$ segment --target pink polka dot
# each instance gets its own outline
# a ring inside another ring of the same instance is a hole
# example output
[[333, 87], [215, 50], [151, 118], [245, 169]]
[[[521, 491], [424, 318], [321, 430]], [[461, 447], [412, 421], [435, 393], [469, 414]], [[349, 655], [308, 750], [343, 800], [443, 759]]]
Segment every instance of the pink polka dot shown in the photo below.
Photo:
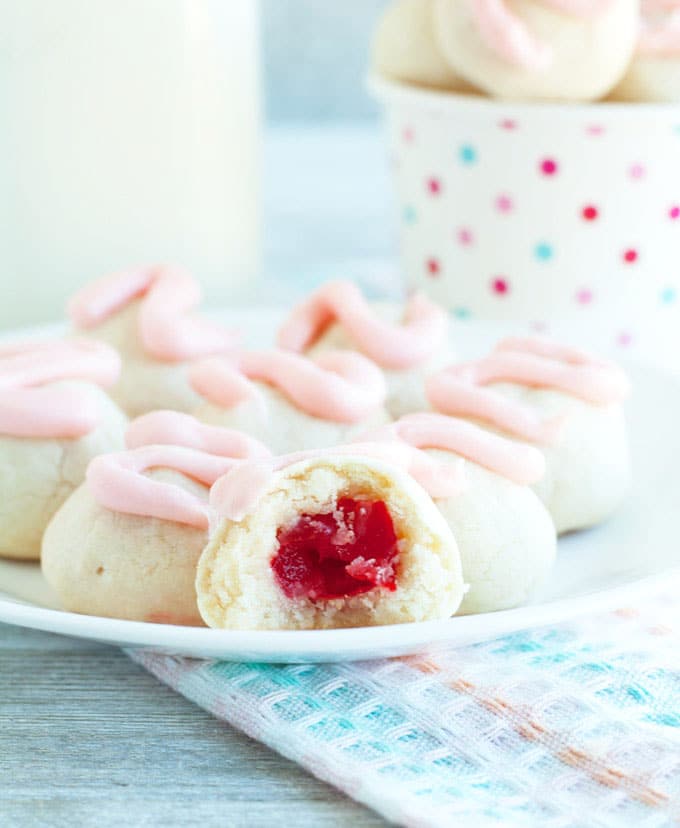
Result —
[[576, 292], [576, 302], [582, 305], [586, 305], [591, 303], [593, 299], [593, 294], [591, 290], [587, 288], [583, 288]]
[[558, 170], [558, 163], [554, 159], [550, 158], [543, 159], [540, 164], [540, 169], [543, 175], [548, 176], [553, 176], [557, 174]]
[[600, 124], [591, 124], [586, 127], [587, 134], [593, 137], [599, 137], [605, 133], [605, 127]]
[[469, 246], [473, 245], [475, 241], [473, 231], [466, 227], [461, 227], [457, 232], [457, 240], [461, 246]]
[[434, 258], [429, 258], [426, 263], [426, 267], [428, 274], [431, 278], [436, 278], [440, 276], [441, 270], [441, 265], [438, 259]]
[[676, 220], [680, 218], [680, 206], [674, 205], [669, 209], [668, 213], [670, 220]]
[[426, 184], [428, 192], [432, 195], [435, 196], [440, 194], [442, 190], [442, 186], [441, 181], [437, 178], [433, 177], [428, 179]]
[[638, 252], [635, 249], [631, 248], [624, 251], [623, 256], [624, 261], [629, 264], [633, 264], [638, 260], [639, 256]]
[[639, 180], [643, 178], [646, 174], [646, 169], [643, 165], [639, 163], [635, 163], [630, 167], [629, 172], [630, 177], [635, 180]]
[[511, 131], [517, 129], [518, 123], [513, 119], [504, 119], [499, 122], [499, 127], [504, 130]]
[[529, 324], [529, 329], [535, 333], [544, 334], [548, 331], [548, 326], [546, 322], [542, 321], [534, 321]]
[[599, 216], [599, 212], [597, 208], [593, 205], [586, 205], [582, 211], [582, 216], [584, 220], [591, 222], [596, 220]]
[[633, 340], [633, 336], [629, 331], [624, 331], [618, 334], [617, 340], [618, 344], [622, 347], [628, 347], [632, 344]]
[[497, 211], [501, 213], [506, 214], [510, 213], [514, 208], [514, 203], [512, 199], [509, 195], [505, 194], [501, 194], [496, 198], [495, 203], [495, 207]]
[[415, 138], [415, 132], [413, 128], [408, 126], [403, 129], [402, 134], [402, 138], [405, 143], [410, 144], [414, 142]]
[[504, 295], [508, 293], [510, 289], [509, 281], [504, 277], [497, 277], [492, 280], [491, 287], [493, 292], [497, 295]]

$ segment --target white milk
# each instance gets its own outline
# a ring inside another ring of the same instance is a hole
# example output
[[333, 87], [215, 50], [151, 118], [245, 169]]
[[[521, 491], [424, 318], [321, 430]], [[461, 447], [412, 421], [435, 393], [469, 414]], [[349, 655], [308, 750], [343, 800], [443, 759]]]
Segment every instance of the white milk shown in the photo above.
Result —
[[200, 277], [210, 300], [219, 303], [241, 292], [259, 271], [259, 225], [260, 97], [256, 0], [0, 0], [0, 327], [58, 318], [68, 294], [91, 278], [135, 263], [174, 262], [186, 265]]

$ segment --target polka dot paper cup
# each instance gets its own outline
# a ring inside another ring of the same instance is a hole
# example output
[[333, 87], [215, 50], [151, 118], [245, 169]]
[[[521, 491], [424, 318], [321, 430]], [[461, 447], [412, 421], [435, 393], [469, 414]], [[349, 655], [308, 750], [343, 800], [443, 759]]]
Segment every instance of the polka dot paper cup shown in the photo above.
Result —
[[373, 78], [369, 86], [385, 106], [399, 210], [402, 269], [410, 286], [424, 289], [462, 318], [513, 320], [542, 331], [576, 324], [599, 343], [639, 348], [656, 356], [672, 342], [677, 344], [677, 364], [680, 368], [680, 108], [670, 105], [593, 104], [589, 105], [520, 104], [428, 91]]

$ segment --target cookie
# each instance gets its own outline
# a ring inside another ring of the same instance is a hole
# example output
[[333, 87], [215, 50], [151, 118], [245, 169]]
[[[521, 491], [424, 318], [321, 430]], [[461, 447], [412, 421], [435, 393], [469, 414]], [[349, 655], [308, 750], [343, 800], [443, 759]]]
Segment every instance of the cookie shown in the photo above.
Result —
[[383, 404], [386, 394], [385, 381], [378, 367], [358, 353], [343, 351], [328, 351], [313, 359], [297, 354], [274, 349], [267, 351], [244, 352], [232, 360], [212, 359], [197, 363], [189, 372], [193, 389], [205, 399], [194, 413], [203, 422], [241, 430], [260, 440], [276, 455], [311, 448], [323, 448], [342, 442], [366, 427], [383, 423], [389, 419]]
[[447, 312], [421, 294], [415, 294], [403, 305], [369, 304], [357, 287], [349, 281], [333, 281], [325, 284], [294, 309], [279, 330], [278, 343], [281, 348], [313, 356], [335, 348], [353, 349], [375, 362], [384, 372], [388, 387], [387, 408], [393, 417], [425, 408], [424, 378], [453, 357], [448, 340], [449, 321]]
[[465, 81], [449, 64], [441, 53], [435, 36], [433, 13], [433, 0], [398, 0], [388, 6], [379, 21], [372, 44], [372, 68], [377, 74], [390, 79], [425, 87], [463, 93], [471, 93], [475, 91], [473, 86]]
[[613, 100], [637, 102], [680, 102], [680, 3], [675, 0], [642, 0], [642, 26], [635, 53], [626, 73], [611, 95]]
[[639, 0], [434, 0], [435, 34], [442, 54], [450, 65], [471, 83], [495, 97], [516, 100], [589, 101], [604, 97], [623, 77], [634, 51], [638, 30]]
[[[434, 464], [433, 468], [449, 468], [459, 474], [459, 482], [454, 492], [434, 492], [434, 502], [446, 520], [456, 540], [460, 554], [464, 579], [469, 588], [457, 614], [480, 613], [512, 608], [525, 603], [546, 580], [556, 558], [556, 534], [550, 515], [530, 487], [544, 476], [545, 463], [540, 450], [490, 432], [464, 420], [433, 413], [423, 413], [406, 416], [382, 430], [365, 435], [363, 439], [382, 440], [396, 444], [403, 443], [425, 452]], [[410, 470], [427, 485], [417, 466]]]
[[85, 614], [156, 623], [201, 625], [194, 585], [197, 561], [207, 542], [209, 522], [208, 497], [210, 485], [242, 458], [268, 456], [265, 448], [243, 435], [202, 425], [186, 415], [170, 412], [154, 412], [131, 423], [125, 440], [136, 448], [99, 457], [88, 468], [87, 480], [60, 508], [45, 531], [42, 549], [42, 571], [65, 609]]
[[104, 345], [76, 340], [62, 340], [0, 346], [0, 518], [0, 556], [20, 559], [39, 559], [42, 534], [52, 516], [75, 488], [82, 483], [89, 460], [102, 453], [123, 448], [123, 431], [128, 420], [103, 389], [115, 382], [121, 367], [116, 352]]
[[123, 272], [93, 282], [73, 297], [68, 306], [68, 312], [76, 331], [115, 346], [122, 358], [122, 375], [110, 394], [129, 415], [134, 417], [155, 409], [168, 409], [190, 412], [200, 401], [190, 387], [187, 376], [188, 365], [196, 359], [233, 350], [238, 335], [193, 314], [201, 299], [201, 291], [198, 283], [192, 276], [176, 268], [158, 266]]
[[240, 629], [313, 629], [383, 625], [446, 618], [457, 610], [464, 591], [456, 540], [425, 490], [397, 463], [400, 452], [392, 446], [351, 446], [284, 457], [273, 462], [257, 461], [243, 463], [212, 486], [211, 503], [219, 518], [215, 530], [199, 562], [196, 584], [200, 613], [210, 627]]
[[624, 499], [631, 481], [631, 468], [623, 403], [630, 390], [630, 384], [624, 372], [615, 364], [582, 351], [539, 338], [504, 339], [490, 355], [478, 361], [454, 366], [432, 377], [428, 383], [428, 395], [433, 408], [443, 413], [467, 418], [541, 449], [546, 461], [546, 473], [533, 488], [549, 510], [559, 533], [599, 524], [612, 515]]

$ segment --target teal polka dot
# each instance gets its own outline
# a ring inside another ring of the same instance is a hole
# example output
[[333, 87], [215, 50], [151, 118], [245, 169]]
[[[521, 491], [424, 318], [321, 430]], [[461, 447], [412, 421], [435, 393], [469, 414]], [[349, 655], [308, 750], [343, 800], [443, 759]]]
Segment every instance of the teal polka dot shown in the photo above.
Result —
[[453, 313], [454, 317], [460, 320], [468, 319], [472, 316], [471, 312], [468, 308], [464, 307], [458, 307], [453, 309]]
[[403, 209], [402, 215], [404, 223], [409, 224], [414, 224], [417, 220], [417, 212], [415, 208], [411, 205], [406, 205]]
[[478, 159], [478, 155], [475, 147], [469, 144], [463, 144], [459, 150], [459, 158], [461, 163], [465, 165], [472, 165], [476, 163]]
[[539, 242], [536, 246], [534, 250], [534, 254], [537, 260], [542, 261], [547, 261], [551, 260], [554, 256], [554, 248], [549, 243], [543, 242]]
[[671, 287], [666, 287], [661, 291], [660, 298], [662, 303], [667, 305], [671, 304], [675, 302], [677, 298], [677, 292], [675, 288]]
[[678, 135], [680, 135], [680, 124], [678, 124], [674, 126], [673, 131]]

